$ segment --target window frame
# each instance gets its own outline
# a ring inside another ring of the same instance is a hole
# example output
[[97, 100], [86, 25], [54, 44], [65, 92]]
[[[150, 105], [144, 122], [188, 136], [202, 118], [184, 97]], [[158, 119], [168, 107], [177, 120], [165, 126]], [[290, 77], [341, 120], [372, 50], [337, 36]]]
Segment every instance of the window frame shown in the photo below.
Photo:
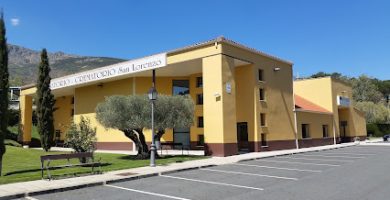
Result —
[[203, 77], [201, 76], [197, 77], [196, 78], [196, 88], [203, 88]]
[[264, 70], [262, 69], [258, 69], [258, 77], [257, 77], [259, 82], [264, 82], [265, 81], [264, 78]]
[[[197, 94], [196, 97], [196, 104], [199, 105], [203, 105], [203, 101], [204, 103], [203, 98], [203, 93], [199, 94]], [[201, 95], [201, 101], [200, 101], [199, 97], [200, 98]]]
[[200, 128], [204, 128], [204, 120], [203, 116], [198, 116], [197, 119], [197, 127]]
[[[309, 139], [311, 138], [310, 131], [310, 124], [301, 124], [301, 135], [302, 139]], [[305, 131], [305, 136], [304, 134]]]
[[323, 138], [329, 138], [329, 125], [327, 124], [323, 124], [322, 127]]
[[266, 117], [266, 113], [260, 113], [260, 126], [262, 127], [266, 127], [267, 126]]

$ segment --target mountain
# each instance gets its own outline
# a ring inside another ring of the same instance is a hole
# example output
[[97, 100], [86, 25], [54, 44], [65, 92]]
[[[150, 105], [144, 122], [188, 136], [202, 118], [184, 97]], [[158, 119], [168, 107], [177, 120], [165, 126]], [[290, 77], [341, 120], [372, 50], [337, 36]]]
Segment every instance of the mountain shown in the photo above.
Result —
[[[19, 86], [33, 83], [37, 80], [38, 67], [40, 60], [40, 51], [29, 49], [21, 46], [9, 44], [8, 46], [9, 54], [9, 64], [10, 82], [10, 86]], [[67, 54], [63, 52], [58, 52], [50, 53], [49, 51], [48, 55], [51, 69], [51, 77], [54, 78], [59, 77], [78, 72], [92, 69], [121, 62], [126, 60], [121, 59], [104, 57], [81, 56], [79, 55]]]

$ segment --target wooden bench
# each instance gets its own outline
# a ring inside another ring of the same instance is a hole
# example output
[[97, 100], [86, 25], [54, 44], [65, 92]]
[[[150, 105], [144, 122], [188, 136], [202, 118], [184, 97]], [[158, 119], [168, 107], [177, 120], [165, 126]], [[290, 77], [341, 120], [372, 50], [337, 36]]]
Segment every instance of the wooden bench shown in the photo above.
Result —
[[[98, 166], [99, 168], [98, 172], [101, 172], [101, 167], [100, 169], [101, 164], [100, 162], [101, 158], [96, 162], [94, 161], [94, 157], [92, 152], [84, 152], [80, 153], [61, 154], [45, 155], [44, 155], [40, 157], [41, 161], [41, 176], [43, 180], [44, 175], [44, 171], [46, 168], [48, 180], [52, 180], [51, 179], [50, 169], [61, 168], [73, 167], [82, 166], [90, 166], [92, 167], [92, 171], [90, 172], [94, 173], [95, 171], [95, 166]], [[67, 160], [67, 164], [54, 166], [50, 166], [50, 162], [54, 160]], [[86, 160], [85, 164], [80, 161], [80, 163], [71, 163], [70, 160], [73, 159], [77, 159], [82, 160], [80, 159], [84, 159]], [[45, 162], [46, 160], [46, 164], [45, 166]]]
[[[162, 155], [163, 150], [163, 146], [170, 146], [172, 150], [173, 150], [175, 146], [180, 146], [182, 151], [182, 155], [184, 155], [184, 149], [185, 149], [183, 144], [182, 143], [168, 142], [161, 142], [160, 145], [160, 154]], [[189, 151], [188, 147], [186, 150], [188, 151], [188, 155], [189, 153], [188, 149]], [[168, 149], [166, 149], [166, 152], [168, 152]]]

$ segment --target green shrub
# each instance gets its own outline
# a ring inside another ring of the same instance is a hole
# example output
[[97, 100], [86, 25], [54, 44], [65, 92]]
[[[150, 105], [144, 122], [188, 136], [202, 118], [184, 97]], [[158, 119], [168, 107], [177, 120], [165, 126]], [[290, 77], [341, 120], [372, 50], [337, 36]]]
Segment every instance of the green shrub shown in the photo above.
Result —
[[367, 134], [370, 136], [378, 137], [382, 137], [384, 135], [380, 130], [377, 125], [378, 124], [367, 124], [366, 126], [367, 130]]
[[8, 126], [15, 126], [19, 124], [19, 110], [9, 109], [8, 112], [9, 116], [8, 121]]
[[90, 125], [90, 120], [81, 116], [81, 119], [79, 124], [72, 124], [66, 133], [65, 144], [67, 146], [71, 148], [76, 152], [92, 152], [96, 149], [95, 144], [97, 140], [96, 135], [96, 128], [92, 128]]

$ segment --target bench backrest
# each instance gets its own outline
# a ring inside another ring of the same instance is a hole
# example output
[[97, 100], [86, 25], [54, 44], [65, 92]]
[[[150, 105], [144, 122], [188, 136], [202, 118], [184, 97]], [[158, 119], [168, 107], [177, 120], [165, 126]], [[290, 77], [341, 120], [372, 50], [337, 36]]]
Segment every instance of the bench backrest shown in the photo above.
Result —
[[79, 153], [62, 154], [58, 154], [46, 155], [41, 156], [41, 162], [44, 162], [46, 160], [57, 160], [66, 159], [83, 158], [91, 158], [93, 157], [93, 153], [91, 152], [81, 152]]

